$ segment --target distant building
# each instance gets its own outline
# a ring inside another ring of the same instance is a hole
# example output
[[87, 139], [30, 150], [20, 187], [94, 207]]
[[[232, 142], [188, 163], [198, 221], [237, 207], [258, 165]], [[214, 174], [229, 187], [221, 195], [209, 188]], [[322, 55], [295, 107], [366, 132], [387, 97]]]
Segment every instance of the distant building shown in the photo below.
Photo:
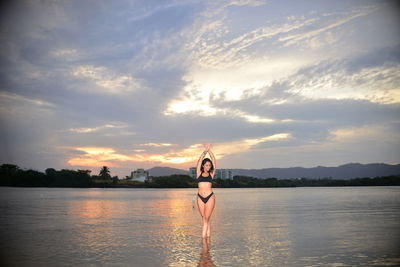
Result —
[[189, 169], [189, 175], [194, 179], [198, 178], [196, 176], [196, 167], [192, 167], [190, 168]]
[[[214, 179], [226, 179], [233, 180], [233, 175], [231, 169], [217, 169], [216, 172]], [[189, 174], [192, 178], [196, 179], [196, 167], [193, 167], [189, 168]]]
[[216, 178], [228, 180], [233, 180], [233, 175], [231, 169], [217, 169], [216, 175], [217, 176], [213, 178]]
[[138, 169], [132, 172], [131, 173], [130, 180], [140, 181], [144, 182], [149, 176], [149, 172], [144, 170], [143, 168], [138, 168]]

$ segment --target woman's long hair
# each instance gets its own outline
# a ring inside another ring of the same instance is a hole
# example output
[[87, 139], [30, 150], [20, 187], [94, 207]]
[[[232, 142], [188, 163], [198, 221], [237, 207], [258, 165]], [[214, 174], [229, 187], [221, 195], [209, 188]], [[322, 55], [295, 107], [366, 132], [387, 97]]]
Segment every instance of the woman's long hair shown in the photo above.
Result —
[[214, 167], [212, 162], [209, 158], [205, 158], [202, 160], [201, 167], [201, 173], [205, 172], [204, 171], [204, 165], [207, 161], [210, 162], [211, 166], [211, 167], [209, 171], [209, 173], [213, 172], [214, 171]]

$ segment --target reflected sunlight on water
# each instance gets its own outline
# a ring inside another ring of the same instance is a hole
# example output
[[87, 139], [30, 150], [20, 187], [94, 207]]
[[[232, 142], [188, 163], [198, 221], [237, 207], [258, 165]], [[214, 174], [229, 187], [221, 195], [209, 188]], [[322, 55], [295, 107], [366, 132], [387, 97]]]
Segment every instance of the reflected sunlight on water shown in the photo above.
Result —
[[0, 192], [1, 231], [2, 239], [0, 250], [10, 266], [59, 266], [69, 265], [169, 266], [331, 266], [400, 264], [399, 248], [400, 187], [364, 187], [266, 188], [241, 188], [229, 189], [213, 188], [216, 195], [216, 205], [211, 218], [211, 239], [201, 239], [202, 220], [196, 206], [192, 201], [197, 193], [197, 189], [100, 189], [22, 188], [1, 187]]

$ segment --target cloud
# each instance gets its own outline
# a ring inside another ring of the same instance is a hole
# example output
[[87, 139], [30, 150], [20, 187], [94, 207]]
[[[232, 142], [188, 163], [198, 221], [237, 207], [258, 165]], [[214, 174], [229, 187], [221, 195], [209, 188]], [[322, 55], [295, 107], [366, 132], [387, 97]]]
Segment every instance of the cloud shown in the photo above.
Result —
[[[223, 69], [231, 67], [235, 67], [249, 59], [254, 59], [249, 57], [247, 49], [258, 42], [264, 41], [280, 35], [309, 25], [317, 20], [317, 18], [307, 18], [302, 17], [295, 20], [288, 18], [286, 24], [263, 25], [253, 30], [227, 40], [225, 36], [234, 29], [227, 28], [224, 20], [213, 20], [208, 23], [201, 24], [188, 35], [192, 34], [191, 39], [185, 46], [185, 49], [192, 51], [192, 60], [200, 66], [204, 68], [208, 67], [216, 69]], [[258, 57], [264, 54], [257, 54]]]
[[[144, 150], [133, 150], [140, 153], [124, 155], [115, 151], [114, 149], [106, 147], [64, 147], [72, 150], [85, 152], [82, 154], [77, 154], [73, 153], [68, 161], [71, 166], [86, 167], [94, 167], [104, 165], [112, 167], [122, 167], [121, 162], [130, 162], [132, 163], [149, 162], [153, 164], [185, 164], [195, 162], [199, 153], [199, 149], [203, 146], [201, 144], [197, 144], [178, 150], [170, 149], [167, 153], [159, 154], [151, 154]], [[222, 155], [228, 155], [247, 151], [257, 144], [265, 142], [273, 142], [277, 140], [282, 140], [290, 138], [290, 133], [279, 133], [270, 136], [266, 136], [255, 138], [248, 138], [232, 142], [218, 143], [214, 149], [219, 151], [218, 159]], [[144, 145], [167, 146], [171, 146], [171, 144], [142, 144]]]
[[63, 157], [62, 152], [56, 149], [57, 143], [54, 134], [53, 127], [57, 127], [56, 119], [53, 110], [59, 108], [58, 106], [39, 98], [29, 98], [18, 94], [0, 91], [0, 134], [2, 137], [0, 140], [0, 147], [2, 151], [0, 158], [0, 162], [16, 164], [25, 168], [37, 168], [38, 165], [43, 167], [47, 165], [60, 166], [61, 161], [58, 161]]
[[358, 99], [363, 99], [379, 103], [400, 103], [400, 94], [398, 88], [400, 77], [400, 59], [398, 51], [399, 45], [392, 47], [381, 48], [347, 59], [325, 60], [313, 65], [305, 67], [287, 79], [290, 83], [287, 92], [290, 94], [299, 94], [307, 98]]
[[[95, 92], [99, 92], [98, 88], [100, 88], [102, 92], [114, 94], [124, 93], [133, 91], [137, 88], [141, 86], [139, 82], [130, 75], [123, 75], [117, 74], [112, 72], [106, 68], [101, 66], [83, 65], [74, 68], [71, 73], [74, 76], [78, 78], [85, 78], [92, 82], [96, 85]], [[84, 88], [91, 88], [91, 86], [85, 86]], [[80, 90], [84, 89], [82, 87], [81, 86]]]
[[55, 104], [36, 98], [29, 98], [10, 92], [0, 91], [0, 100], [2, 104], [0, 108], [2, 108], [2, 113], [7, 112], [12, 112], [10, 109], [11, 107], [6, 108], [6, 105], [10, 102], [16, 103], [18, 105], [29, 103], [29, 104], [39, 106], [37, 107], [46, 108], [53, 107], [56, 105]]
[[283, 43], [283, 46], [287, 46], [295, 44], [301, 41], [307, 40], [327, 31], [342, 25], [343, 24], [360, 17], [365, 16], [375, 11], [380, 7], [377, 6], [363, 6], [362, 8], [350, 11], [351, 13], [348, 15], [346, 15], [342, 18], [336, 20], [332, 22], [325, 26], [317, 28], [317, 29], [289, 35], [279, 38], [279, 41]]
[[147, 143], [145, 144], [138, 144], [141, 146], [154, 146], [159, 147], [166, 146], [170, 146], [173, 144], [165, 143]]
[[73, 128], [69, 129], [69, 131], [79, 133], [83, 133], [96, 132], [100, 131], [104, 129], [108, 129], [123, 128], [128, 127], [125, 125], [107, 124], [99, 126], [90, 128], [86, 127], [87, 128]]

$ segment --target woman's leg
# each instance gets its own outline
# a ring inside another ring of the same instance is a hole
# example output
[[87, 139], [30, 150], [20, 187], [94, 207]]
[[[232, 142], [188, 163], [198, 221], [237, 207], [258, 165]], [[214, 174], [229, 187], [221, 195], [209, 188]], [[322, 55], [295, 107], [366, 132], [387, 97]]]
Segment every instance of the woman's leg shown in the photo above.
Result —
[[197, 206], [200, 213], [201, 217], [204, 217], [205, 205], [205, 203], [201, 200], [199, 196], [197, 194]]
[[205, 203], [201, 200], [199, 196], [197, 196], [197, 205], [200, 213], [202, 217], [203, 224], [202, 229], [202, 237], [206, 237], [207, 225], [207, 221], [209, 220], [205, 220], [205, 207], [206, 203]]
[[205, 231], [205, 236], [209, 237], [211, 234], [211, 227], [210, 218], [214, 209], [215, 205], [215, 194], [213, 194], [209, 199], [205, 205], [204, 216], [207, 217], [207, 227]]

